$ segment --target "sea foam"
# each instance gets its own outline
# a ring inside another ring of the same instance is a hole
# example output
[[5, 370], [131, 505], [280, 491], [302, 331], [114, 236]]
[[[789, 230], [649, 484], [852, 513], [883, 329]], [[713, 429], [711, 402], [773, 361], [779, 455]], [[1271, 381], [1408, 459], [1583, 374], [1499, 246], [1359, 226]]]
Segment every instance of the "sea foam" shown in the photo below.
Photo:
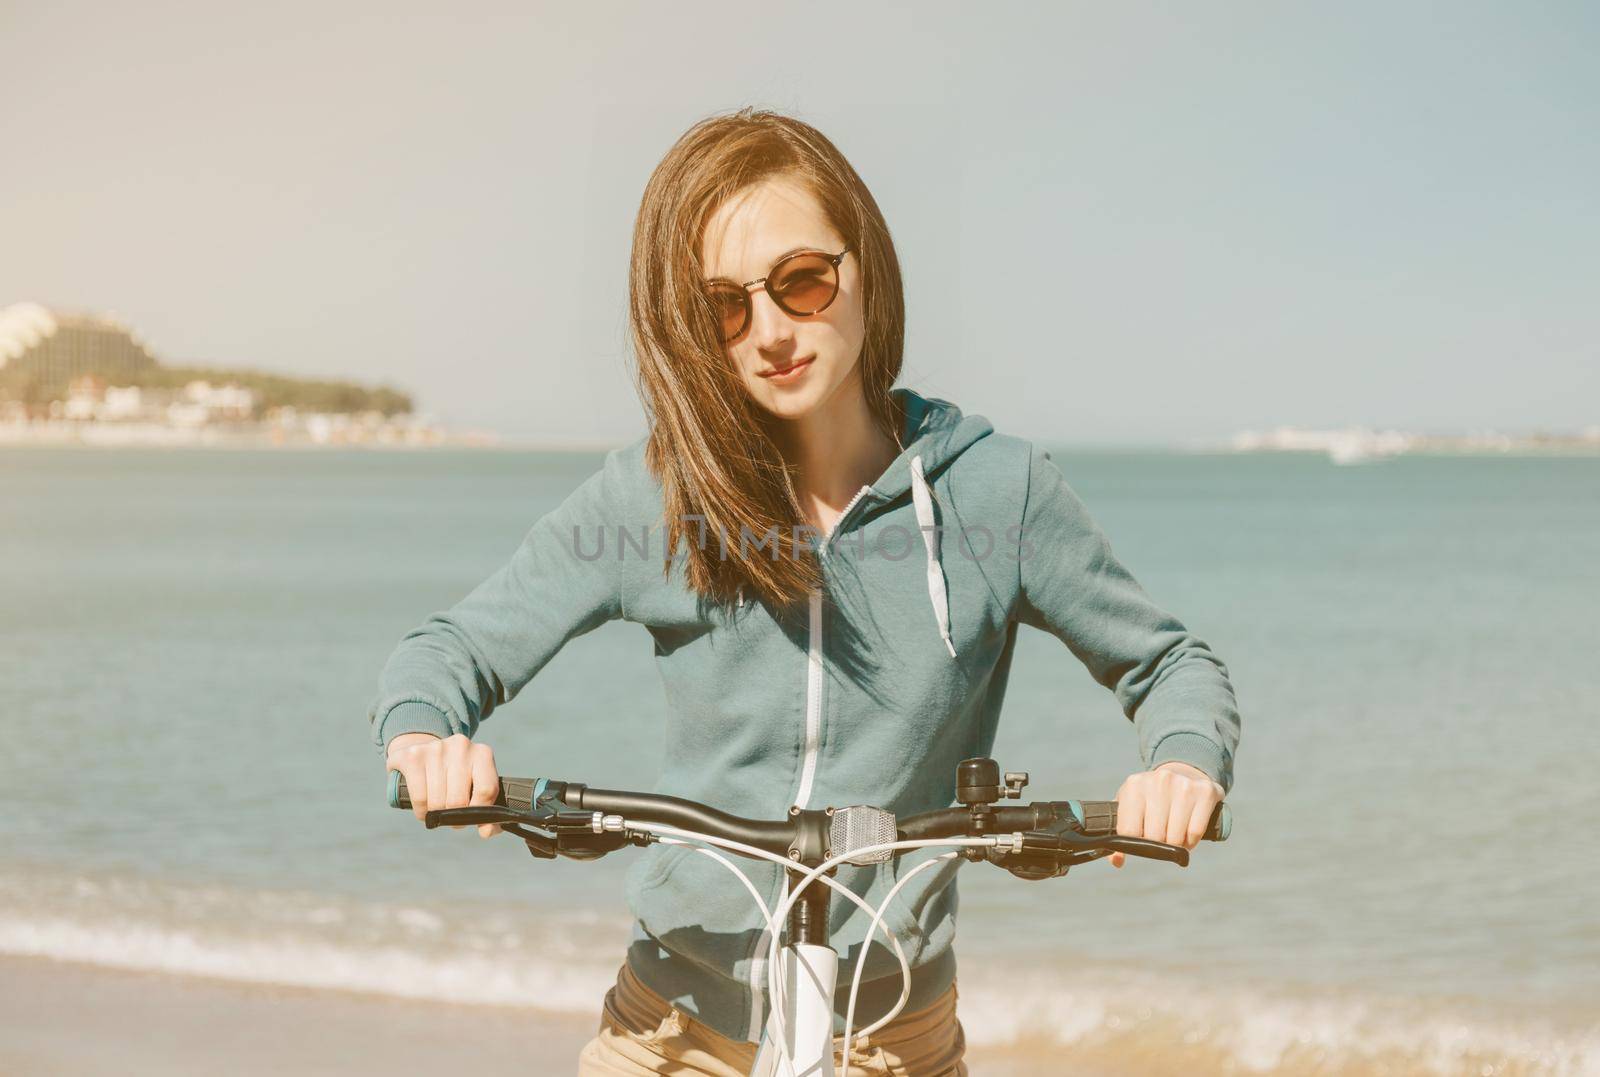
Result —
[[[629, 932], [626, 918], [489, 905], [382, 904], [300, 891], [250, 891], [128, 877], [85, 878], [30, 872], [0, 879], [0, 952], [138, 970], [491, 1006], [528, 1007], [556, 1013], [592, 1015], [617, 971]], [[1077, 1067], [1090, 1063], [1158, 1072], [1279, 1073], [1600, 1074], [1600, 1027], [1580, 1013], [1510, 1015], [1467, 1000], [1395, 999], [1332, 989], [1312, 993], [1279, 985], [1201, 982], [1147, 970], [1081, 964], [1020, 970], [985, 967], [976, 953], [965, 959], [959, 981], [961, 1020], [974, 1047], [1059, 1052]]]

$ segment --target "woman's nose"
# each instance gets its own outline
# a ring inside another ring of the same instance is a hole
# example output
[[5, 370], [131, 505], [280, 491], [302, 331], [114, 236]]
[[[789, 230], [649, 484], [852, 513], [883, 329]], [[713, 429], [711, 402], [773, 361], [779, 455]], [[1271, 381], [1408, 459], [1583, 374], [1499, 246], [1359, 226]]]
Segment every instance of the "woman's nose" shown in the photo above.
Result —
[[752, 313], [751, 340], [756, 346], [764, 351], [776, 350], [793, 338], [794, 320], [778, 306], [764, 289], [752, 289]]

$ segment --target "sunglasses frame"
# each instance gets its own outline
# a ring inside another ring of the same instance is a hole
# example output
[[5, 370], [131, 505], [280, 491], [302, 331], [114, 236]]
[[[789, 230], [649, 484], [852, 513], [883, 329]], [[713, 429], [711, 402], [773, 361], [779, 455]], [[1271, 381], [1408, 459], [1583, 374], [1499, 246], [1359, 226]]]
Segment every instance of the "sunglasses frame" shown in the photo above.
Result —
[[[739, 289], [743, 302], [743, 319], [737, 332], [722, 337], [720, 319], [716, 320], [719, 338], [725, 344], [738, 339], [749, 329], [752, 319], [753, 309], [749, 289], [760, 284], [778, 308], [793, 317], [808, 317], [825, 311], [839, 295], [842, 282], [839, 268], [846, 254], [851, 253], [855, 249], [852, 243], [836, 255], [831, 255], [824, 251], [816, 249], [799, 250], [783, 257], [770, 268], [767, 275], [740, 285], [722, 278], [708, 283], [707, 296], [709, 300], [713, 284], [724, 284], [731, 288]], [[771, 283], [771, 278], [777, 275], [782, 266], [794, 259], [807, 256], [819, 256], [832, 264], [835, 275], [833, 291], [827, 301], [814, 310], [806, 312], [795, 311], [788, 307], [778, 295]]]

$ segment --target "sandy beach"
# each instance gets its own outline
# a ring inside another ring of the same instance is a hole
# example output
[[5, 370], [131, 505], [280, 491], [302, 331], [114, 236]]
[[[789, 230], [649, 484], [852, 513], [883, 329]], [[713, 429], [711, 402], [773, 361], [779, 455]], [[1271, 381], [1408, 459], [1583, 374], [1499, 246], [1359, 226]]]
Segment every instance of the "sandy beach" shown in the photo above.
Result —
[[589, 1020], [565, 1020], [527, 1009], [479, 1007], [111, 969], [52, 960], [0, 957], [0, 1074], [19, 1075], [156, 1074], [222, 1072], [237, 1074], [374, 1074], [399, 1072], [453, 1072], [469, 1059], [476, 1072], [529, 1072], [529, 1059], [574, 1057], [591, 1032]]
[[[447, 1073], [465, 1069], [477, 1074], [509, 1073], [551, 1075], [575, 1073], [575, 1058], [594, 1028], [591, 1019], [567, 1018], [522, 1008], [461, 1005], [112, 969], [63, 961], [4, 956], [0, 966], [0, 1073], [8, 1077], [74, 1077], [112, 1073], [126, 1075], [225, 1072], [236, 1075]], [[972, 1052], [967, 1059], [974, 1073], [1040, 1077], [1053, 1071], [1043, 1062], [1013, 1053]]]

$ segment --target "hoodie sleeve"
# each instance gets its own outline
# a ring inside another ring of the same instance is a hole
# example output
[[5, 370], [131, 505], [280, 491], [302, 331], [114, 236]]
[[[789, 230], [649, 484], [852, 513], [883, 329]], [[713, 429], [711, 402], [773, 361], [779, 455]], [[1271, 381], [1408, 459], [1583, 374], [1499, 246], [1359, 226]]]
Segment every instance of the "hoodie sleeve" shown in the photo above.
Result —
[[599, 545], [604, 530], [610, 530], [614, 459], [611, 455], [604, 467], [586, 480], [558, 506], [536, 521], [508, 562], [447, 611], [434, 613], [401, 639], [380, 673], [380, 691], [369, 709], [372, 739], [384, 752], [392, 738], [407, 732], [427, 732], [444, 738], [458, 732], [470, 736], [494, 708], [511, 700], [569, 640], [621, 615], [618, 560]]
[[1112, 691], [1136, 730], [1141, 758], [1148, 769], [1174, 759], [1193, 765], [1230, 790], [1241, 719], [1224, 663], [1173, 615], [1158, 607], [1113, 554], [1108, 541], [1046, 451], [1032, 447], [1019, 550], [1020, 590], [1018, 620], [1057, 635], [1087, 668], [1096, 681]]

